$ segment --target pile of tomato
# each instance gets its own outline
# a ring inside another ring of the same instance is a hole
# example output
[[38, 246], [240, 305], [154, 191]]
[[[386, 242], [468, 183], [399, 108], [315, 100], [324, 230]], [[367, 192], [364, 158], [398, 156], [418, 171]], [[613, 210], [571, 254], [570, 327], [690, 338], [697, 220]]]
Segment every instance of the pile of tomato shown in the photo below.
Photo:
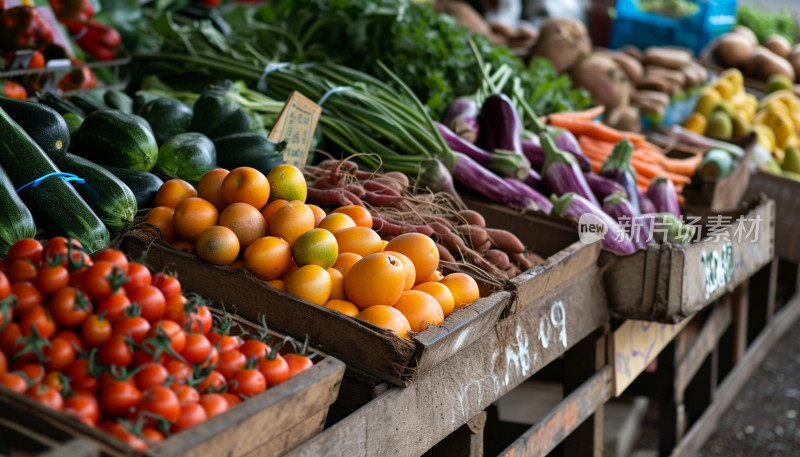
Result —
[[166, 273], [152, 274], [145, 265], [129, 260], [122, 251], [108, 248], [89, 257], [77, 241], [56, 236], [43, 245], [35, 239], [20, 240], [10, 248], [7, 258], [0, 260], [0, 384], [54, 409], [74, 416], [85, 424], [103, 429], [140, 451], [172, 434], [209, 419], [313, 366], [305, 348], [285, 355], [278, 353], [288, 340], [277, 341], [273, 346], [265, 326], [252, 336], [223, 313], [212, 314], [199, 296], [184, 295], [178, 278]]

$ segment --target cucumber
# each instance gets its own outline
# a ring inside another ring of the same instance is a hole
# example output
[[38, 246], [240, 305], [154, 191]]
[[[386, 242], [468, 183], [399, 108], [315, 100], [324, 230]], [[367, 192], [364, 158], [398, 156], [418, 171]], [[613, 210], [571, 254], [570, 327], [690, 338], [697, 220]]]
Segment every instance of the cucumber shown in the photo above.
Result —
[[177, 178], [194, 183], [198, 182], [204, 174], [216, 167], [216, 152], [214, 143], [202, 134], [190, 132], [176, 135], [163, 144], [159, 150], [156, 168], [159, 172], [172, 178]]
[[63, 171], [74, 174], [83, 179], [85, 183], [73, 183], [73, 186], [90, 207], [111, 232], [117, 232], [131, 227], [138, 209], [134, 194], [128, 186], [109, 171], [90, 161], [75, 155], [67, 153], [63, 158], [60, 167]]
[[2, 168], [0, 168], [0, 256], [5, 257], [11, 245], [21, 239], [35, 237], [36, 228], [33, 217], [28, 209], [20, 199], [13, 184], [8, 176]]
[[166, 141], [178, 134], [187, 132], [192, 119], [193, 111], [186, 105], [178, 100], [164, 97], [148, 102], [140, 114], [153, 126], [154, 135], [159, 146], [163, 145]]
[[157, 176], [152, 173], [132, 170], [122, 168], [100, 165], [113, 174], [129, 187], [135, 197], [138, 209], [151, 208], [155, 206], [155, 196], [159, 189], [163, 185], [163, 181]]
[[285, 143], [274, 143], [261, 133], [247, 132], [230, 135], [214, 140], [217, 156], [217, 165], [228, 170], [243, 166], [254, 167], [266, 175], [274, 167], [284, 162], [282, 154]]
[[141, 171], [149, 171], [154, 167], [157, 160], [158, 150], [154, 137], [151, 131], [133, 116], [117, 110], [102, 110], [89, 115], [82, 124], [77, 134], [77, 138], [79, 145], [79, 155], [97, 163]]
[[0, 97], [0, 106], [44, 151], [54, 162], [58, 163], [63, 156], [68, 150], [70, 142], [70, 133], [67, 123], [59, 113], [53, 109], [40, 103], [4, 97]]
[[74, 104], [59, 97], [51, 92], [45, 92], [38, 96], [39, 102], [52, 108], [60, 114], [64, 115], [68, 113], [72, 113], [82, 119], [88, 114], [85, 111]]
[[53, 162], [33, 140], [4, 110], [0, 107], [0, 131], [4, 133], [0, 137], [0, 164], [5, 170], [14, 186], [19, 190], [18, 195], [30, 211], [39, 227], [44, 229], [46, 236], [66, 236], [78, 239], [89, 253], [93, 253], [107, 247], [109, 243], [109, 232], [97, 216], [69, 183], [60, 177], [52, 176], [43, 179], [35, 186], [29, 184], [49, 174], [60, 172]]
[[105, 104], [110, 108], [122, 111], [128, 114], [132, 114], [133, 110], [133, 99], [124, 92], [117, 90], [107, 90], [103, 98]]
[[111, 109], [105, 102], [104, 98], [106, 90], [91, 90], [93, 91], [81, 92], [71, 97], [71, 101], [80, 108], [88, 115], [89, 115], [97, 111]]

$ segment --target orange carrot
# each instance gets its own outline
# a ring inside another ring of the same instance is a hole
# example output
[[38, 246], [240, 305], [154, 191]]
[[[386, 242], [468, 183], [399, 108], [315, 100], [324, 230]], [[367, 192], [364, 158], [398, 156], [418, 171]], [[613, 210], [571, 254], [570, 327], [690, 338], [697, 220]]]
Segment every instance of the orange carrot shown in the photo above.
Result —
[[575, 118], [576, 119], [592, 120], [603, 114], [605, 110], [605, 106], [599, 105], [585, 110], [579, 111], [552, 113], [550, 116]]
[[666, 158], [661, 152], [657, 151], [653, 151], [646, 149], [638, 149], [638, 148], [634, 150], [633, 156], [638, 157], [649, 162], [658, 164], [662, 164]]
[[702, 155], [697, 154], [693, 156], [685, 159], [666, 159], [663, 164], [663, 165], [666, 170], [686, 176], [691, 177], [695, 174], [703, 159]]
[[549, 123], [554, 126], [564, 128], [571, 131], [575, 135], [585, 135], [602, 140], [615, 143], [626, 137], [632, 141], [636, 139], [641, 140], [645, 139], [643, 135], [631, 132], [624, 132], [614, 129], [599, 122], [576, 118], [565, 116], [550, 115], [548, 118]]

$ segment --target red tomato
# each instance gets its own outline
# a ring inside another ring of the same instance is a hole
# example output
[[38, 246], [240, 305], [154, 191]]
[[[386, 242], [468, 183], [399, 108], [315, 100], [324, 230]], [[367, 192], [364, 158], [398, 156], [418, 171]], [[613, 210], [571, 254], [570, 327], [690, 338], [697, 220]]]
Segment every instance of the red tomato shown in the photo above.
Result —
[[[29, 362], [25, 363], [24, 362], [17, 365], [17, 370], [14, 370], [24, 374], [31, 383], [34, 384], [40, 383], [43, 379], [46, 373], [43, 367], [38, 363]], [[14, 361], [16, 365], [19, 361]]]
[[51, 345], [42, 349], [47, 361], [44, 364], [46, 369], [50, 371], [61, 371], [74, 361], [76, 355], [76, 351], [69, 340], [57, 337], [55, 337], [50, 340]]
[[182, 290], [179, 280], [173, 276], [163, 273], [156, 273], [152, 279], [152, 285], [160, 289], [164, 296], [175, 295], [180, 295]]
[[[192, 319], [192, 331], [201, 331], [205, 335], [209, 334], [213, 326], [213, 317], [210, 311], [207, 306], [203, 305], [197, 307], [195, 311], [190, 318]], [[195, 329], [195, 325], [199, 323], [199, 328]]]
[[262, 392], [267, 388], [267, 384], [265, 378], [258, 370], [252, 369], [242, 369], [235, 372], [232, 377], [229, 386], [229, 392], [242, 396], [249, 397], [257, 395]]
[[257, 364], [257, 368], [266, 379], [268, 388], [286, 381], [290, 376], [288, 363], [285, 360], [280, 354], [276, 354], [275, 359], [260, 359]]
[[0, 334], [0, 349], [9, 356], [14, 356], [25, 348], [24, 342], [22, 340], [23, 336], [19, 324], [11, 321]]
[[205, 362], [209, 356], [213, 347], [206, 337], [204, 335], [196, 333], [191, 333], [186, 336], [185, 347], [181, 353], [182, 357], [190, 364], [199, 364]]
[[162, 418], [172, 423], [176, 421], [180, 414], [180, 405], [176, 394], [169, 388], [162, 386], [156, 386], [147, 390], [142, 397], [139, 403], [139, 410]]
[[184, 383], [192, 374], [192, 368], [188, 364], [177, 359], [170, 357], [163, 363], [172, 378], [173, 382], [180, 383]]
[[66, 327], [78, 327], [90, 315], [92, 308], [91, 304], [84, 293], [72, 287], [64, 287], [53, 295], [48, 305], [51, 314], [56, 322], [60, 325]]
[[289, 378], [293, 377], [301, 372], [305, 371], [313, 367], [313, 362], [308, 357], [292, 353], [285, 355], [284, 357], [289, 367]]
[[88, 359], [76, 359], [63, 370], [63, 372], [70, 380], [70, 387], [75, 391], [82, 391], [92, 393], [97, 393], [99, 382], [90, 372], [90, 364]]
[[183, 384], [174, 383], [170, 385], [170, 389], [175, 393], [178, 399], [180, 405], [182, 406], [188, 403], [197, 403], [200, 399], [200, 395], [198, 391], [193, 387]]
[[112, 415], [121, 415], [133, 410], [142, 398], [142, 394], [133, 383], [127, 381], [123, 381], [112, 379], [102, 387], [99, 399], [102, 410], [106, 413]]
[[57, 392], [62, 393], [64, 390], [64, 385], [62, 379], [65, 379], [61, 373], [57, 371], [49, 371], [44, 377], [42, 382], [56, 390]]
[[4, 374], [7, 372], [8, 366], [8, 362], [7, 357], [6, 357], [4, 352], [0, 351], [0, 374]]
[[207, 393], [200, 396], [199, 403], [204, 409], [209, 419], [227, 411], [230, 407], [228, 400], [223, 395], [215, 393]]
[[121, 335], [112, 335], [106, 342], [101, 345], [98, 354], [98, 360], [105, 365], [113, 365], [119, 367], [126, 367], [130, 366], [133, 360], [133, 352], [127, 341], [125, 336]]
[[124, 426], [117, 422], [113, 422], [109, 421], [102, 424], [101, 427], [103, 430], [117, 438], [131, 447], [134, 451], [139, 452], [146, 450], [148, 447], [147, 443], [141, 438], [128, 431]]
[[252, 358], [264, 358], [270, 350], [269, 346], [258, 340], [252, 339], [244, 342], [239, 349], [245, 356], [248, 360]]
[[240, 348], [243, 343], [240, 337], [236, 336], [224, 335], [220, 335], [215, 332], [211, 332], [208, 336], [209, 340], [213, 345], [217, 345], [220, 353], [230, 350]]
[[144, 349], [141, 349], [134, 352], [133, 362], [133, 366], [138, 367], [150, 363], [160, 363], [162, 366], [168, 355], [162, 351], [157, 361], [151, 353]]
[[213, 391], [217, 392], [221, 390], [225, 387], [226, 382], [226, 378], [219, 372], [213, 369], [196, 387], [199, 391], [204, 392]]
[[83, 287], [89, 297], [95, 302], [103, 300], [122, 287], [122, 286], [127, 279], [124, 275], [124, 271], [117, 266], [110, 262], [104, 261], [99, 261], [92, 264], [83, 275], [82, 280]]
[[38, 265], [41, 259], [43, 251], [43, 247], [37, 240], [30, 238], [17, 240], [9, 249], [6, 258], [10, 264], [19, 259], [26, 259], [36, 265]]
[[9, 280], [4, 271], [0, 271], [0, 300], [6, 299], [11, 293], [11, 285]]
[[114, 293], [100, 302], [95, 313], [100, 314], [113, 323], [125, 317], [127, 311], [131, 306], [131, 300], [125, 295], [121, 293]]
[[78, 392], [64, 400], [64, 406], [63, 411], [77, 418], [86, 424], [95, 426], [100, 417], [100, 408], [97, 398], [92, 394], [84, 392]]
[[113, 334], [118, 335], [124, 335], [129, 337], [138, 344], [142, 344], [151, 328], [150, 323], [145, 319], [139, 316], [132, 316], [130, 317], [124, 317], [113, 324]]
[[84, 349], [83, 343], [79, 335], [75, 331], [71, 330], [64, 329], [57, 332], [52, 338], [60, 338], [66, 340], [73, 348], [76, 352], [83, 351]]
[[128, 280], [123, 286], [126, 291], [130, 292], [137, 287], [152, 284], [152, 276], [149, 269], [145, 266], [139, 263], [131, 262], [128, 266], [127, 274]]
[[117, 266], [127, 275], [129, 266], [129, 263], [127, 258], [123, 252], [115, 249], [108, 248], [95, 253], [92, 257], [92, 262], [107, 261]]
[[36, 283], [41, 293], [46, 296], [50, 296], [52, 295], [61, 289], [68, 286], [70, 277], [69, 273], [66, 267], [59, 265], [55, 266], [45, 265], [39, 267], [38, 276]]
[[241, 370], [246, 365], [247, 361], [244, 355], [238, 349], [232, 349], [220, 353], [219, 359], [219, 363], [216, 370], [220, 372], [226, 379], [230, 379], [236, 371]]
[[148, 334], [148, 340], [157, 340], [160, 338], [166, 338], [174, 354], [172, 355], [180, 354], [186, 346], [186, 335], [180, 325], [172, 321], [165, 320], [161, 320], [154, 323]]
[[182, 405], [178, 419], [171, 428], [171, 432], [174, 433], [190, 428], [207, 420], [207, 415], [205, 409], [200, 404], [196, 403], [187, 403]]
[[63, 409], [63, 399], [60, 393], [53, 388], [45, 384], [40, 384], [32, 387], [25, 393], [36, 401], [46, 406], [59, 411]]
[[164, 440], [164, 434], [152, 427], [146, 426], [142, 428], [142, 437], [148, 442], [152, 445], [160, 443]]
[[55, 333], [56, 325], [52, 317], [45, 307], [41, 306], [36, 306], [21, 315], [19, 322], [21, 331], [24, 336], [29, 336], [33, 334], [33, 328], [36, 327], [36, 334], [40, 337], [45, 339], [50, 337]]
[[0, 375], [0, 384], [1, 384], [14, 391], [20, 393], [24, 393], [28, 388], [28, 384], [24, 377], [17, 373], [11, 372], [7, 372]]
[[37, 266], [27, 259], [24, 258], [11, 262], [8, 268], [7, 275], [11, 283], [25, 281], [33, 283], [37, 283], [38, 271]]
[[43, 301], [43, 297], [35, 285], [29, 282], [16, 282], [11, 284], [11, 292], [17, 297], [17, 304], [15, 309], [15, 313], [22, 314], [29, 310], [41, 305]]
[[145, 364], [142, 367], [134, 376], [136, 384], [140, 391], [144, 391], [152, 387], [160, 385], [165, 385], [168, 377], [169, 373], [163, 365], [152, 362]]
[[[42, 254], [42, 259], [46, 262], [56, 262], [67, 267], [70, 271], [82, 265], [90, 266], [91, 260], [84, 250], [80, 242], [75, 239], [66, 240], [63, 236], [54, 237], [47, 241]], [[71, 247], [71, 259], [68, 258], [70, 249]]]
[[228, 392], [220, 394], [228, 401], [229, 407], [229, 409], [239, 404], [243, 400], [239, 396], [232, 393], [226, 393]]
[[100, 346], [111, 338], [112, 334], [112, 323], [98, 315], [95, 314], [88, 317], [83, 323], [81, 329], [81, 337], [87, 347], [96, 347]]
[[159, 289], [151, 285], [143, 285], [131, 291], [128, 296], [131, 303], [138, 303], [141, 308], [141, 317], [143, 317], [152, 323], [160, 320], [163, 318], [166, 305], [165, 297]]
[[71, 271], [70, 276], [69, 286], [77, 288], [83, 288], [83, 279], [89, 267], [85, 266], [82, 266]]

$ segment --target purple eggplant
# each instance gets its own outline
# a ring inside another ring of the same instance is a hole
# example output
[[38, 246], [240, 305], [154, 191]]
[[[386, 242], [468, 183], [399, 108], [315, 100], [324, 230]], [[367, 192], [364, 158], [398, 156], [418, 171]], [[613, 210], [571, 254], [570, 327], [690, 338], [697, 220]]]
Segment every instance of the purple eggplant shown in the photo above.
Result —
[[479, 116], [480, 132], [477, 144], [484, 149], [488, 151], [502, 150], [509, 151], [522, 155], [522, 148], [521, 143], [523, 126], [510, 98], [503, 94], [493, 94], [486, 98], [481, 108]]
[[544, 186], [540, 175], [535, 169], [531, 168], [527, 177], [522, 181], [529, 187], [540, 192], [544, 192]]
[[602, 201], [610, 195], [619, 192], [626, 194], [625, 190], [621, 185], [616, 182], [590, 172], [589, 173], [583, 173], [587, 183], [598, 201]]
[[456, 181], [495, 202], [509, 204], [518, 208], [538, 210], [539, 206], [531, 197], [529, 193], [523, 193], [517, 188], [512, 186], [492, 172], [482, 166], [465, 154], [453, 151], [455, 162], [452, 167], [452, 174]]
[[558, 149], [549, 133], [544, 133], [539, 136], [546, 155], [546, 160], [542, 171], [543, 181], [547, 188], [558, 196], [561, 196], [570, 192], [574, 192], [587, 200], [597, 207], [601, 206], [591, 190], [586, 180], [575, 159], [572, 155]]
[[637, 184], [635, 171], [630, 162], [633, 152], [633, 145], [624, 137], [621, 141], [616, 144], [610, 155], [603, 164], [600, 170], [599, 175], [614, 181], [622, 186], [637, 215], [646, 212], [641, 206]]
[[570, 192], [560, 197], [554, 195], [550, 197], [553, 204], [552, 215], [571, 218], [578, 220], [583, 224], [591, 224], [597, 226], [603, 226], [607, 229], [602, 239], [602, 247], [619, 255], [628, 255], [636, 251], [636, 247], [628, 234], [621, 229], [615, 220], [591, 202], [577, 194]]
[[662, 176], [658, 176], [651, 181], [647, 191], [647, 195], [654, 205], [657, 211], [663, 213], [669, 213], [680, 218], [680, 207], [676, 190], [672, 181]]
[[449, 105], [442, 122], [457, 135], [471, 143], [475, 143], [478, 137], [480, 130], [478, 118], [479, 110], [475, 101], [467, 97], [459, 97]]
[[547, 214], [549, 214], [552, 209], [552, 202], [541, 193], [522, 182], [513, 178], [508, 178], [504, 178], [507, 184], [514, 188], [520, 193], [527, 196], [530, 200], [534, 201], [541, 211]]
[[652, 201], [648, 198], [646, 194], [637, 187], [636, 192], [638, 198], [640, 209], [640, 214], [653, 213], [657, 212], [656, 208]]
[[622, 229], [627, 232], [637, 249], [645, 249], [649, 241], [652, 241], [648, 225], [642, 223], [642, 218], [636, 215], [633, 206], [626, 197], [625, 191], [621, 191], [610, 195], [604, 198], [602, 210], [616, 220]]
[[583, 172], [591, 172], [592, 170], [590, 161], [583, 153], [579, 143], [575, 136], [569, 131], [565, 129], [549, 128], [550, 133], [554, 135], [556, 147], [561, 150], [572, 154], [576, 159], [580, 167]]
[[459, 195], [455, 188], [452, 175], [447, 166], [439, 160], [435, 159], [430, 159], [420, 163], [420, 173], [418, 181], [418, 185], [424, 188], [426, 187], [435, 192], [444, 192], [454, 197], [460, 201]]
[[[588, 158], [582, 154], [579, 144], [577, 147], [577, 153], [574, 146], [571, 142], [570, 137], [574, 140], [574, 135], [565, 130], [565, 134], [558, 133], [558, 135], [555, 139], [556, 146], [563, 151], [571, 153], [577, 161], [582, 171], [587, 172], [591, 172], [591, 164]], [[536, 135], [528, 139], [524, 139], [521, 141], [523, 153], [530, 163], [532, 168], [541, 171], [545, 160], [545, 154], [541, 146], [540, 140]], [[577, 145], [577, 140], [574, 144]], [[566, 148], [562, 145], [568, 146]]]
[[518, 179], [522, 179], [526, 177], [530, 168], [528, 161], [524, 156], [508, 152], [498, 151], [494, 153], [490, 153], [467, 141], [463, 138], [459, 136], [442, 123], [434, 122], [435, 126], [448, 146], [451, 150], [465, 154], [480, 164], [500, 175], [514, 177]]
[[524, 139], [521, 141], [523, 154], [531, 164], [531, 168], [541, 172], [546, 158], [544, 151], [541, 146], [541, 144], [538, 136], [534, 136], [529, 139]]

